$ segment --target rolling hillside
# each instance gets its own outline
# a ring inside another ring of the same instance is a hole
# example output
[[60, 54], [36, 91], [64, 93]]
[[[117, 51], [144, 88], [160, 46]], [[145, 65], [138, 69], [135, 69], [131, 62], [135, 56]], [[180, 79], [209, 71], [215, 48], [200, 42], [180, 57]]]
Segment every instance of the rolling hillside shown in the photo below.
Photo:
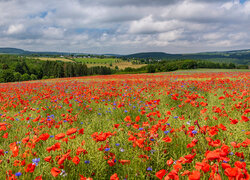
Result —
[[[185, 59], [202, 60], [207, 60], [215, 62], [219, 62], [223, 63], [224, 62], [228, 63], [232, 62], [233, 63], [246, 65], [250, 65], [250, 48], [245, 50], [224, 51], [212, 52], [203, 52], [199, 53], [183, 54], [172, 54], [161, 52], [145, 52], [126, 55], [114, 55], [112, 56], [120, 57], [128, 58], [145, 59], [152, 59], [171, 60], [181, 60]], [[9, 54], [31, 55], [33, 55], [33, 54], [42, 56], [45, 55], [67, 55], [70, 53], [60, 52], [44, 52], [26, 51], [21, 49], [13, 48], [0, 48], [0, 53]], [[78, 53], [71, 53], [71, 55], [74, 54], [80, 54]], [[79, 53], [82, 54], [84, 53]]]
[[186, 59], [203, 60], [207, 60], [215, 62], [223, 62], [241, 64], [250, 65], [250, 51], [249, 49], [247, 50], [237, 50], [233, 51], [213, 52], [207, 52], [188, 54], [169, 54], [161, 52], [146, 52], [133, 54], [127, 55], [124, 57], [131, 58], [150, 59], [154, 59], [171, 60], [175, 60], [180, 59], [178, 60]]

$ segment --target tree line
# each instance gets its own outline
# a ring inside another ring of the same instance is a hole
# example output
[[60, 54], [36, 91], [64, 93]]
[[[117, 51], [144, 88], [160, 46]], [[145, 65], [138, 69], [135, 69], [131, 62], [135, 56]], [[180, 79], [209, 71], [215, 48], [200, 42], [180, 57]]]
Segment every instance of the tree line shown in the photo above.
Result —
[[166, 61], [154, 62], [148, 65], [147, 67], [147, 71], [148, 73], [161, 72], [173, 71], [181, 69], [195, 69], [200, 68], [219, 69], [248, 69], [248, 66], [246, 65], [236, 65], [233, 63], [219, 63], [208, 61], [190, 60], [174, 60], [172, 61]]
[[0, 82], [6, 82], [23, 81], [54, 78], [73, 77], [77, 77], [91, 75], [100, 75], [117, 74], [140, 73], [148, 73], [163, 72], [174, 71], [180, 69], [195, 69], [199, 68], [222, 69], [248, 69], [248, 65], [237, 65], [233, 63], [220, 63], [208, 61], [194, 60], [183, 60], [161, 61], [151, 60], [147, 65], [140, 68], [133, 68], [129, 67], [124, 69], [120, 69], [117, 67], [114, 69], [109, 68], [111, 67], [101, 66], [87, 67], [86, 64], [77, 62], [48, 61], [44, 61], [15, 55], [0, 55]]
[[32, 59], [27, 59], [26, 57], [11, 55], [0, 55], [0, 82], [5, 82], [24, 81], [41, 79], [56, 78], [71, 77], [75, 77], [91, 75], [104, 75], [111, 74], [112, 70], [109, 67], [103, 66], [92, 67], [88, 68], [86, 64], [74, 62], [74, 63], [70, 62], [52, 61], [44, 61]]

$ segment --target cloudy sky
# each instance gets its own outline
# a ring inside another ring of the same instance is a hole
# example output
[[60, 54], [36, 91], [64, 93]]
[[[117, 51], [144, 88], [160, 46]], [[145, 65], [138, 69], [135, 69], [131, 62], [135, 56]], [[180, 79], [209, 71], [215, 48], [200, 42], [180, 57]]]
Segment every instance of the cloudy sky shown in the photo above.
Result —
[[188, 53], [206, 51], [228, 50], [239, 49], [250, 49], [250, 0], [0, 0], [0, 47], [13, 47], [36, 51], [57, 51], [72, 52], [95, 53], [112, 53], [125, 54], [150, 51], [161, 51], [171, 53]]

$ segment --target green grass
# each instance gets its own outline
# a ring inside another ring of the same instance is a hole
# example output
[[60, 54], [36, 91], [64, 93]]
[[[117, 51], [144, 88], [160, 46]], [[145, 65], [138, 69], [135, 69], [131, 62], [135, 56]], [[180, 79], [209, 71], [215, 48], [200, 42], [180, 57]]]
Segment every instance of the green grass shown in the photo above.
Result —
[[88, 64], [107, 64], [119, 62], [123, 61], [121, 59], [109, 58], [102, 58], [104, 59], [98, 58], [77, 58], [73, 59], [74, 61], [79, 62], [80, 62]]
[[186, 72], [206, 72], [204, 73], [209, 72], [250, 72], [250, 69], [210, 69], [204, 68], [200, 68], [198, 69], [193, 69], [181, 70], [177, 70], [177, 72], [183, 72], [181, 71]]

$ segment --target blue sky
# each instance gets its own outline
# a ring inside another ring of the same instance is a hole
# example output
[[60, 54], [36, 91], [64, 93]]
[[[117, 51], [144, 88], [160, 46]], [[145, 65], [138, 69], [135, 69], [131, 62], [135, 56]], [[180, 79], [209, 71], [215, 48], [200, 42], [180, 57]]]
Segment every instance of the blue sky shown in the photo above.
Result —
[[185, 53], [220, 50], [250, 49], [250, 0], [144, 0], [70, 0], [45, 0], [41, 1], [37, 0], [0, 0], [0, 47], [13, 47], [37, 51], [59, 51], [72, 52], [95, 53], [110, 53], [125, 54], [149, 51], [160, 51], [170, 53]]

